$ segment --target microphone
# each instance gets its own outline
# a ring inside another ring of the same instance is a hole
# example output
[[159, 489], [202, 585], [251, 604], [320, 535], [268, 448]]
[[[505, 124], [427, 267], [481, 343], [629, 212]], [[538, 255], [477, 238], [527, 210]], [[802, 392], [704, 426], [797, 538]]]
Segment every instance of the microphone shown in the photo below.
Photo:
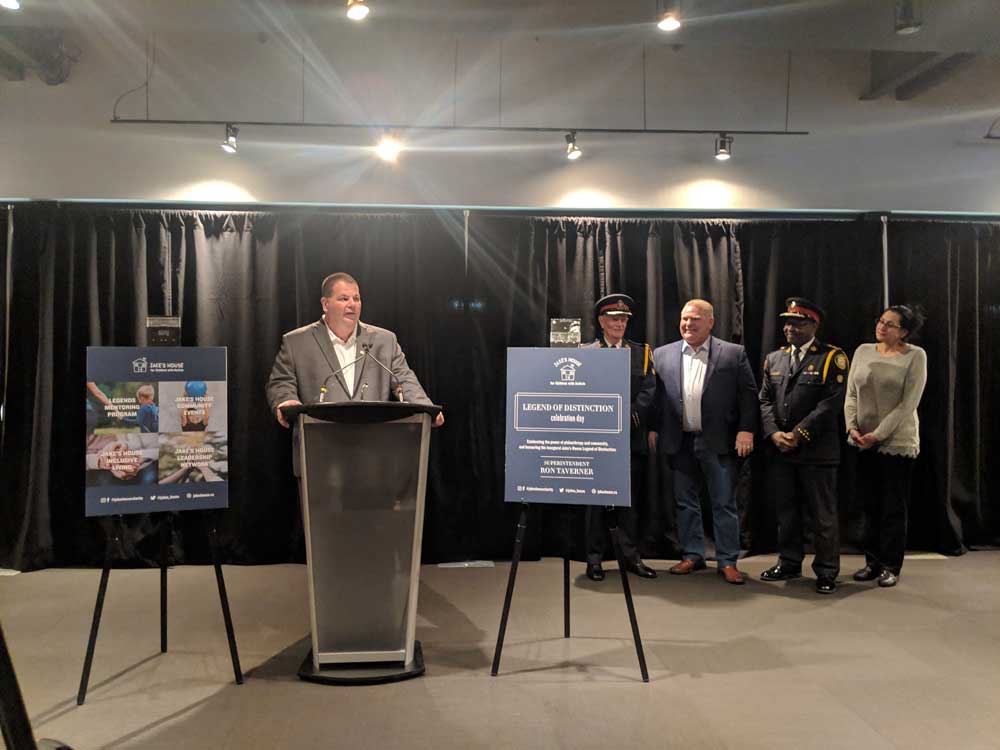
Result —
[[351, 362], [334, 371], [324, 379], [320, 389], [319, 403], [323, 403], [327, 390], [326, 386], [330, 379], [335, 377], [349, 367], [364, 359], [367, 354], [368, 357], [367, 350]]
[[376, 357], [370, 351], [370, 344], [365, 343], [363, 346], [363, 357], [367, 356], [371, 359], [383, 370], [389, 375], [390, 381], [390, 391], [392, 395], [395, 395], [399, 402], [403, 402], [403, 391], [401, 385], [392, 371]]

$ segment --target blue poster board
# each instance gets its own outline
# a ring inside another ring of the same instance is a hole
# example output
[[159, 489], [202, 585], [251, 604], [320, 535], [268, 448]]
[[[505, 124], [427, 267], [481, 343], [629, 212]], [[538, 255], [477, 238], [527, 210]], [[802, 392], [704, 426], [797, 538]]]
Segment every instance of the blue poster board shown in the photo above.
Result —
[[228, 507], [228, 464], [227, 353], [225, 347], [87, 347], [85, 515], [98, 516]]
[[630, 352], [626, 349], [589, 349], [507, 348], [507, 394], [505, 498], [506, 502], [528, 502], [616, 506], [630, 506]]

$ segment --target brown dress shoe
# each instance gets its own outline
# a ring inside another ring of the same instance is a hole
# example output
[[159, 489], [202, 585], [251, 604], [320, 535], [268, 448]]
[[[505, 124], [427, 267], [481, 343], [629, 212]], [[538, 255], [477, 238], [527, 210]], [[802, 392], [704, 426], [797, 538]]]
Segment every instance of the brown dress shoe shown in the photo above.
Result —
[[718, 573], [727, 583], [737, 585], [743, 585], [745, 582], [744, 578], [741, 572], [737, 569], [735, 565], [728, 565], [718, 569]]
[[704, 561], [705, 560], [685, 559], [680, 562], [669, 569], [669, 573], [677, 575], [686, 575], [698, 570], [705, 569], [706, 565]]

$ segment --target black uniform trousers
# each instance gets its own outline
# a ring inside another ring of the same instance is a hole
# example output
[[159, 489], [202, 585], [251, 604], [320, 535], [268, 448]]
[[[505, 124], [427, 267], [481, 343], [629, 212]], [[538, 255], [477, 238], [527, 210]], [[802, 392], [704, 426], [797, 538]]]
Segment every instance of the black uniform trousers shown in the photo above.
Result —
[[[644, 490], [646, 469], [648, 457], [644, 455], [632, 456], [630, 463], [631, 496], [631, 508], [617, 507], [618, 541], [622, 549], [624, 561], [636, 565], [641, 559], [636, 542], [638, 522], [637, 500]], [[588, 564], [599, 564], [606, 558], [614, 556], [604, 506], [587, 506], [585, 515], [586, 535], [586, 559]]]
[[817, 577], [838, 577], [840, 566], [839, 519], [836, 489], [838, 465], [819, 465], [790, 462], [777, 455], [771, 458], [768, 468], [768, 491], [775, 500], [778, 525], [779, 563], [785, 568], [800, 570], [804, 559], [803, 530], [803, 514], [807, 511], [812, 519], [815, 555], [812, 567]]
[[907, 536], [908, 508], [914, 459], [909, 457], [878, 453], [874, 448], [858, 452], [857, 477], [857, 490], [864, 496], [865, 524], [863, 543], [867, 564], [878, 570], [887, 569], [898, 575], [903, 563]]

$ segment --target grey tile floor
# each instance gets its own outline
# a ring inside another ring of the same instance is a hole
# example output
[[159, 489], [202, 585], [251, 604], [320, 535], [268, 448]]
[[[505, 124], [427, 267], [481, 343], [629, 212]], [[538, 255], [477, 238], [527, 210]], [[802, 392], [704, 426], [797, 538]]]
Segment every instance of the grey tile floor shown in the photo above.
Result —
[[246, 683], [234, 685], [211, 568], [181, 567], [170, 571], [170, 650], [159, 654], [157, 570], [113, 571], [86, 705], [74, 704], [100, 571], [51, 570], [0, 578], [0, 614], [37, 737], [56, 737], [78, 748], [456, 748], [664, 748], [745, 750], [938, 748], [971, 750], [1000, 748], [1000, 552], [984, 550], [957, 559], [908, 559], [898, 588], [886, 590], [846, 580], [861, 559], [845, 556], [841, 589], [829, 598], [814, 594], [811, 579], [766, 585], [755, 577], [774, 561], [760, 556], [740, 562], [751, 578], [745, 587], [727, 586], [711, 569], [683, 578], [665, 575], [669, 561], [650, 561], [663, 574], [655, 581], [631, 579], [651, 680], [641, 683], [618, 576], [597, 585], [584, 578], [582, 564], [572, 565], [573, 638], [562, 638], [561, 560], [521, 563], [499, 678], [489, 675], [508, 567], [460, 569], [423, 568], [417, 632], [428, 664], [426, 677], [397, 684], [348, 688], [301, 683], [295, 673], [309, 646], [305, 568], [293, 565], [225, 568]]

